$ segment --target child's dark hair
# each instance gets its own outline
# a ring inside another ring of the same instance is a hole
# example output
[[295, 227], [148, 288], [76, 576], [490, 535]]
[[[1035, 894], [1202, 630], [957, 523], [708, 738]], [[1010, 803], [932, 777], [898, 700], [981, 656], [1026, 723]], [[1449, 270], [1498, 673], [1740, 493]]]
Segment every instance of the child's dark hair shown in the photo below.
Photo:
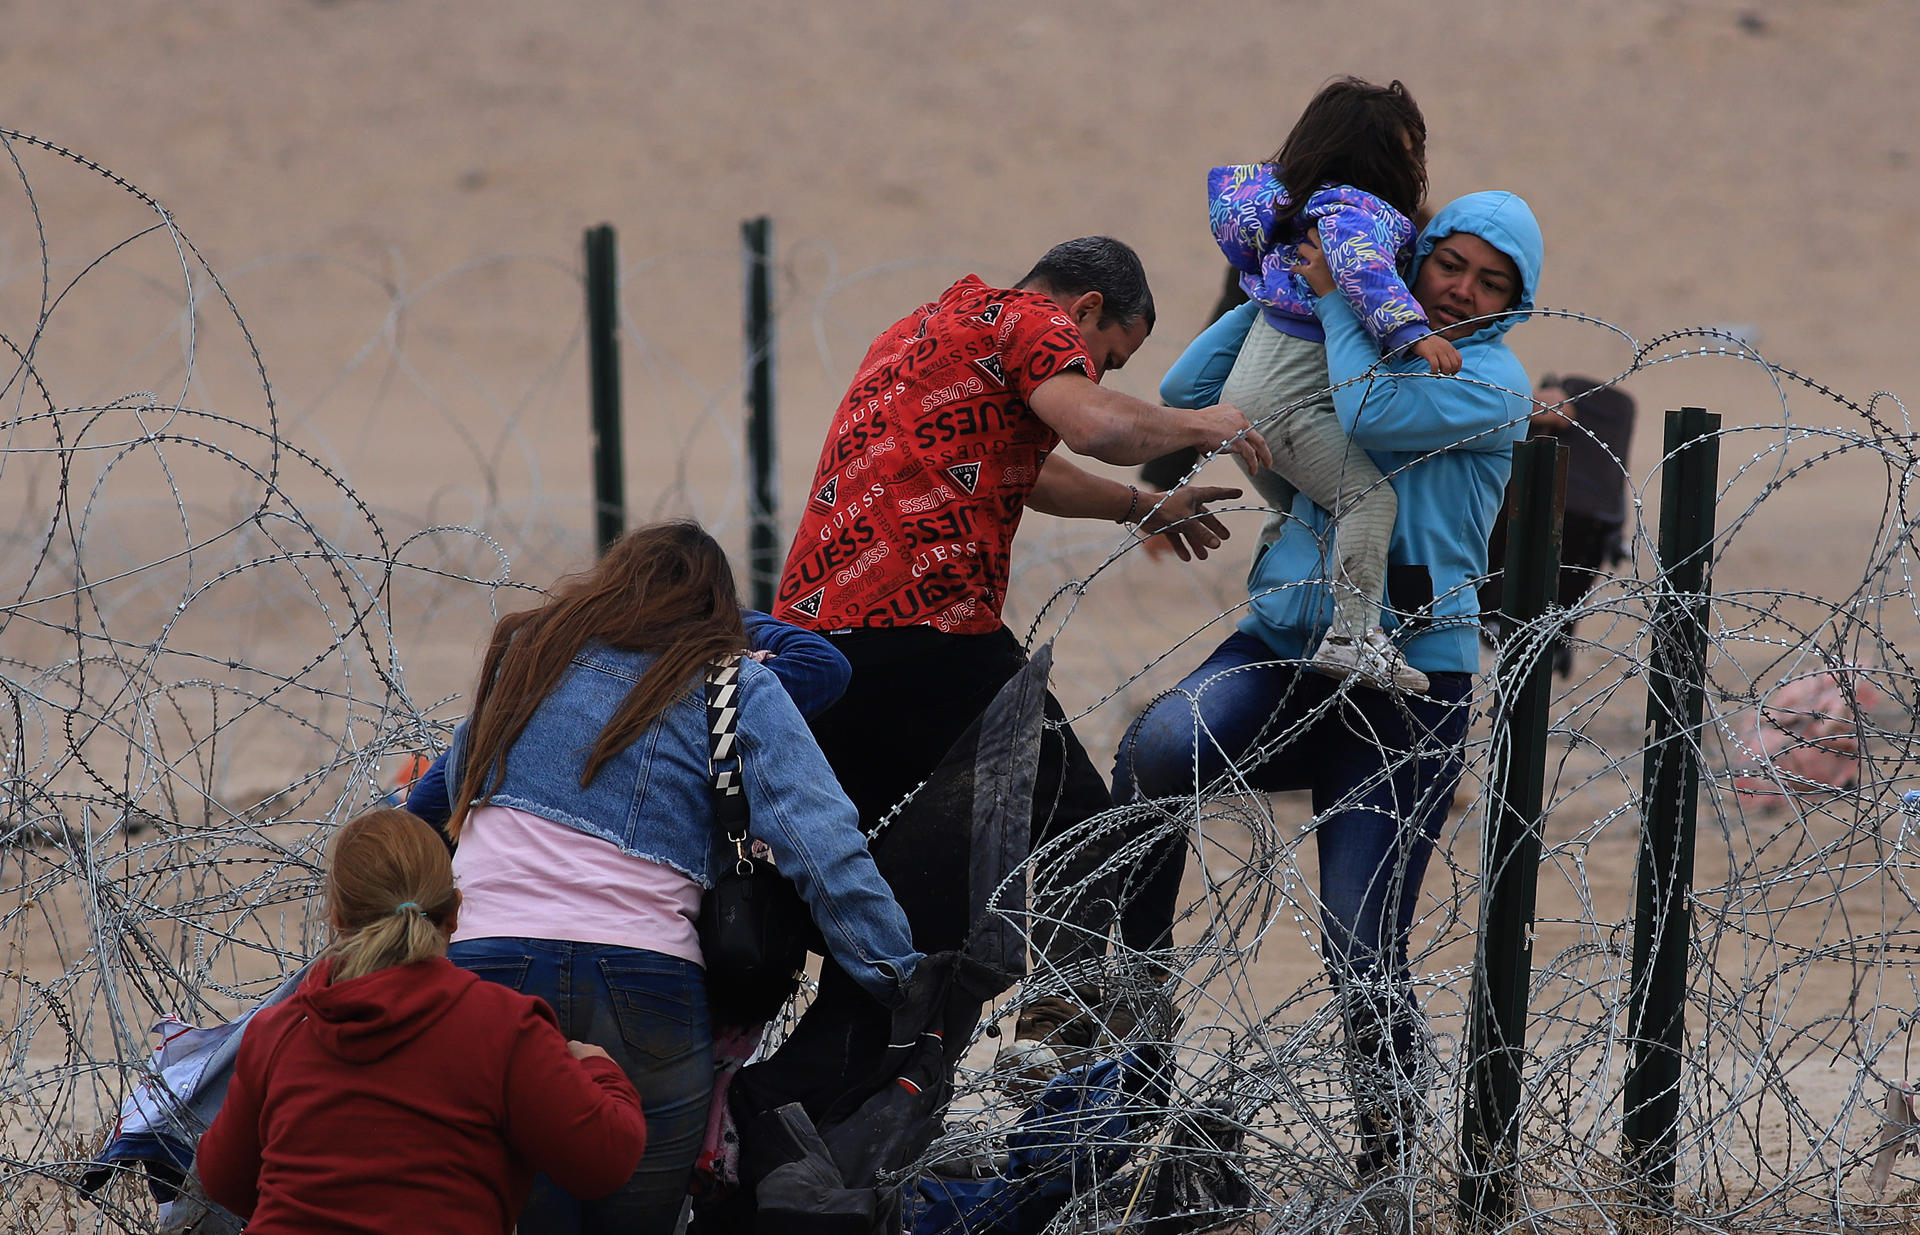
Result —
[[1310, 101], [1272, 161], [1289, 199], [1276, 221], [1283, 236], [1308, 199], [1323, 184], [1345, 184], [1375, 195], [1411, 219], [1422, 204], [1427, 190], [1425, 121], [1417, 104], [1400, 80], [1383, 87], [1346, 75], [1330, 82]]

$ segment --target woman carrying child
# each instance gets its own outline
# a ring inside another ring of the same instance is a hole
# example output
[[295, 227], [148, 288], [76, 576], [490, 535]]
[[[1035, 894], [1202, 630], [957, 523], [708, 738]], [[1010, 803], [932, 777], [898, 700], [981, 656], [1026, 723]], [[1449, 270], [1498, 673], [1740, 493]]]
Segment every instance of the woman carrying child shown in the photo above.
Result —
[[1338, 291], [1385, 355], [1405, 347], [1440, 375], [1459, 371], [1459, 353], [1438, 334], [1399, 273], [1412, 254], [1413, 216], [1426, 195], [1425, 122], [1417, 105], [1398, 80], [1383, 88], [1346, 76], [1327, 84], [1311, 101], [1277, 153], [1266, 163], [1215, 168], [1209, 175], [1210, 222], [1217, 241], [1251, 299], [1198, 337], [1166, 377], [1161, 397], [1172, 406], [1191, 406], [1188, 391], [1231, 367], [1220, 395], [1260, 425], [1273, 452], [1273, 470], [1251, 477], [1274, 513], [1259, 546], [1270, 544], [1297, 490], [1337, 517], [1330, 533], [1337, 585], [1333, 625], [1309, 658], [1311, 667], [1334, 678], [1354, 676], [1365, 685], [1422, 692], [1429, 685], [1380, 627], [1388, 546], [1398, 510], [1394, 490], [1338, 421], [1329, 390], [1325, 335], [1297, 269], [1300, 242], [1312, 235], [1324, 252]]
[[673, 1231], [706, 1130], [714, 1077], [712, 1035], [695, 920], [721, 860], [710, 770], [705, 683], [711, 665], [739, 655], [737, 742], [751, 829], [807, 904], [834, 960], [877, 1000], [896, 1005], [918, 962], [904, 915], [872, 863], [855, 812], [774, 670], [753, 660], [730, 565], [721, 547], [695, 523], [673, 522], [641, 528], [615, 543], [592, 569], [557, 583], [548, 602], [497, 623], [479, 676], [472, 713], [456, 732], [445, 765], [453, 802], [447, 833], [459, 843], [454, 866], [467, 900], [450, 955], [457, 965], [552, 1003], [566, 1032], [607, 1049], [641, 1093], [650, 1122], [647, 1154], [632, 1179], [607, 1199], [588, 1203], [540, 1181], [520, 1219], [521, 1234]]
[[1477, 582], [1486, 576], [1486, 541], [1511, 471], [1511, 450], [1533, 409], [1527, 375], [1504, 336], [1532, 310], [1545, 246], [1528, 203], [1509, 192], [1470, 193], [1442, 208], [1418, 240], [1412, 291], [1461, 356], [1460, 380], [1438, 382], [1412, 357], [1384, 357], [1311, 243], [1303, 246], [1303, 273], [1323, 327], [1337, 423], [1397, 488], [1401, 515], [1389, 545], [1391, 570], [1418, 598], [1405, 614], [1383, 614], [1410, 661], [1432, 680], [1424, 693], [1350, 690], [1302, 667], [1331, 620], [1333, 585], [1322, 548], [1329, 516], [1301, 495], [1251, 573], [1249, 605], [1238, 629], [1131, 724], [1117, 755], [1115, 802], [1155, 804], [1139, 817], [1168, 819], [1176, 827], [1137, 868], [1139, 883], [1122, 912], [1122, 937], [1137, 950], [1169, 948], [1186, 854], [1183, 820], [1222, 789], [1311, 792], [1324, 956], [1338, 1001], [1361, 1136], [1359, 1175], [1367, 1184], [1398, 1177], [1418, 1139], [1426, 1046], [1408, 955], [1424, 874], [1464, 771], [1474, 674], [1479, 666]]
[[456, 968], [445, 957], [461, 904], [445, 846], [427, 825], [406, 812], [386, 808], [362, 816], [343, 826], [330, 845], [325, 897], [335, 940], [292, 998], [260, 1012], [245, 1031], [224, 1105], [199, 1145], [196, 1168], [208, 1195], [261, 1233], [332, 1230], [426, 1233], [510, 1232], [538, 1170], [583, 1195], [602, 1195], [623, 1184], [640, 1159], [647, 1139], [639, 1098], [605, 1051], [563, 1038], [547, 1005]]

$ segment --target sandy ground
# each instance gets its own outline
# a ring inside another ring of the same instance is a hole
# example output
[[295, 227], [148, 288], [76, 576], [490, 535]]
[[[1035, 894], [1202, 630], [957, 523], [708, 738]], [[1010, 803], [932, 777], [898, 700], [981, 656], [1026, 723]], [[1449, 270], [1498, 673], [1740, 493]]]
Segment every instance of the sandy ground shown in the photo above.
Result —
[[[110, 406], [71, 448], [90, 577], [143, 567], [92, 617], [132, 650], [165, 639], [158, 675], [212, 682], [155, 722], [88, 736], [89, 750], [193, 748], [220, 808], [243, 814], [339, 743], [383, 732], [384, 713], [315, 696], [312, 728], [262, 707], [215, 745], [198, 742], [237, 688], [258, 697], [311, 662], [378, 700], [377, 664], [435, 719], [454, 717], [491, 611], [517, 594], [438, 579], [437, 569], [501, 581], [490, 544], [458, 532], [402, 543], [429, 524], [478, 526], [511, 558], [513, 581], [541, 583], [588, 554], [588, 460], [577, 272], [580, 229], [609, 220], [621, 234], [631, 502], [638, 513], [694, 513], [742, 545], [737, 224], [761, 212], [775, 219], [783, 489], [801, 491], [832, 403], [870, 335], [965, 271], [1011, 281], [1052, 241], [1102, 231], [1137, 244], [1156, 283], [1161, 329], [1115, 384], [1146, 397], [1212, 302], [1220, 263], [1205, 230], [1201, 178], [1211, 164], [1265, 157], [1327, 73], [1404, 78], [1426, 109], [1434, 200], [1500, 186], [1531, 200], [1549, 243], [1540, 302], [1614, 325], [1543, 319], [1511, 336], [1531, 370], [1611, 375], [1702, 340], [1635, 348], [1681, 326], [1722, 325], [1755, 337], [1765, 355], [1865, 405], [1877, 390], [1920, 391], [1906, 299], [1920, 253], [1920, 164], [1909, 70], [1920, 44], [1920, 9], [1902, 0], [1794, 4], [1624, 0], [1603, 6], [1373, 2], [862, 5], [395, 2], [0, 3], [0, 125], [83, 153], [157, 198], [195, 248], [179, 247], [149, 206], [88, 170], [15, 140], [19, 179], [0, 178], [0, 314], [54, 407]], [[1862, 588], [1900, 476], [1867, 449], [1791, 471], [1848, 435], [1906, 431], [1900, 407], [1882, 402], [1873, 418], [1740, 360], [1691, 357], [1652, 365], [1628, 384], [1643, 408], [1632, 459], [1652, 527], [1662, 408], [1701, 404], [1754, 431], [1724, 443], [1717, 591], [1760, 590], [1782, 619], [1725, 608], [1717, 685], [1782, 673], [1795, 611], [1819, 612]], [[1644, 700], [1622, 675], [1645, 650], [1639, 610], [1586, 620], [1585, 683], [1566, 687], [1562, 762], [1535, 958], [1618, 955], [1604, 928], [1631, 918], [1629, 792]], [[1132, 552], [1099, 575], [1061, 635], [1058, 685], [1098, 761], [1139, 706], [1192, 665], [1220, 628], [1175, 645], [1237, 602], [1242, 547], [1199, 567], [1154, 564]], [[1761, 938], [1714, 954], [1729, 975], [1792, 975], [1795, 1026], [1843, 1015], [1863, 972], [1840, 942], [1904, 926], [1903, 878], [1884, 867], [1842, 898], [1802, 874], [1759, 894]], [[57, 571], [27, 581], [58, 486], [45, 422], [12, 423], [0, 480], [6, 602], [30, 598], [5, 629], [6, 657], [38, 667], [72, 654]], [[1702, 884], [1749, 887], [1742, 869], [1795, 870], [1793, 854], [1859, 833], [1852, 808], [1807, 824], [1735, 826], [1702, 847]], [[1032, 520], [1009, 620], [1022, 632], [1061, 583], [1088, 574], [1121, 543], [1114, 531]], [[1282, 902], [1227, 1025], [1315, 980], [1308, 897]], [[1470, 923], [1483, 801], [1470, 777], [1429, 920]], [[332, 577], [297, 560], [219, 580], [207, 567], [321, 543], [407, 566], [393, 579]], [[87, 913], [68, 892], [45, 929], [12, 919], [26, 973], [67, 970]], [[1456, 1033], [1470, 938], [1443, 930], [1424, 963]], [[1277, 866], [1310, 887], [1314, 864], [1305, 805], [1279, 798]], [[1892, 593], [1873, 660], [1914, 635], [1911, 588], [1880, 577]], [[274, 539], [217, 536], [264, 502], [288, 518]], [[1846, 1076], [1804, 1085], [1819, 1120], [1850, 1104]], [[1891, 1006], [1912, 986], [1899, 956], [1863, 979]], [[384, 616], [370, 644], [339, 651], [342, 613]], [[179, 441], [122, 456], [110, 444], [159, 423]], [[1806, 965], [1774, 953], [1775, 936], [1831, 952]], [[48, 1027], [13, 1056], [40, 1067], [58, 1035]], [[322, 814], [334, 786], [301, 794], [291, 816]], [[341, 771], [361, 788], [390, 769], [376, 757]], [[16, 384], [6, 416], [39, 410], [41, 393]], [[171, 871], [143, 885], [159, 901], [187, 886]], [[1817, 435], [1784, 445], [1784, 422]], [[248, 938], [286, 942], [284, 922]]]

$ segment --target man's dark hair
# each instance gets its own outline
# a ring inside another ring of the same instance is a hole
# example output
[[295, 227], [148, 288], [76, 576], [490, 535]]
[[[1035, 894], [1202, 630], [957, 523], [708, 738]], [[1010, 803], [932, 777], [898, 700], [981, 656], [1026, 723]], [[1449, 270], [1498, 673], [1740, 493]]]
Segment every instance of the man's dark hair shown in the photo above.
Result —
[[1051, 248], [1019, 283], [1020, 288], [1039, 283], [1057, 296], [1070, 299], [1095, 290], [1104, 297], [1099, 326], [1114, 322], [1129, 329], [1135, 320], [1143, 318], [1150, 332], [1155, 322], [1154, 303], [1141, 259], [1129, 245], [1109, 237], [1095, 236], [1066, 241]]
[[1428, 189], [1425, 163], [1426, 127], [1421, 110], [1398, 79], [1383, 87], [1352, 77], [1339, 77], [1327, 84], [1309, 103], [1278, 152], [1270, 160], [1290, 200], [1277, 216], [1275, 229], [1283, 237], [1312, 194], [1324, 184], [1345, 184], [1375, 195], [1409, 218], [1414, 217]]

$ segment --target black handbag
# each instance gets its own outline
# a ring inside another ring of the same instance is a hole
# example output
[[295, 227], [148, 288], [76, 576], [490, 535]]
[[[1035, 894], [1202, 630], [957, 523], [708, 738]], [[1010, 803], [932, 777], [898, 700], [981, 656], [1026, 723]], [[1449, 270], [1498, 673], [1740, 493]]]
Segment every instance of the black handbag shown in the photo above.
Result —
[[766, 857], [758, 856], [751, 836], [736, 729], [740, 667], [737, 655], [711, 666], [706, 681], [710, 768], [715, 815], [725, 847], [715, 856], [713, 886], [703, 894], [697, 929], [704, 961], [710, 1014], [715, 1022], [757, 1026], [771, 1020], [794, 994], [806, 955], [806, 941], [814, 929], [810, 913], [793, 886]]

